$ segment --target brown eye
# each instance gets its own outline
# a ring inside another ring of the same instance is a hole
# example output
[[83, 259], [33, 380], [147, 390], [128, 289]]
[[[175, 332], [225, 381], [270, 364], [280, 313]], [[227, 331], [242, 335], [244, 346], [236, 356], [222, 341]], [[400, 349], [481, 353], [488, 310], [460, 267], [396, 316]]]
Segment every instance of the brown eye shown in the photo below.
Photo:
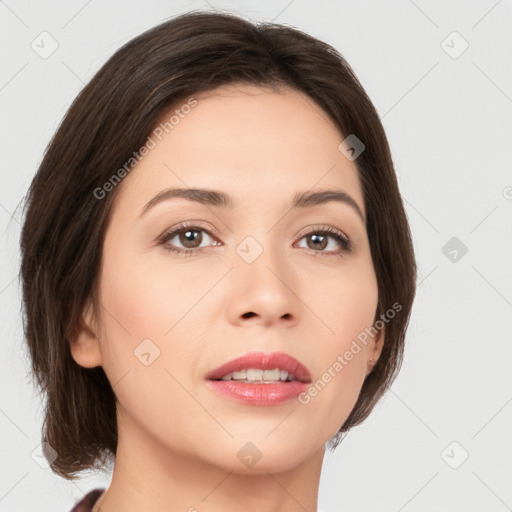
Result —
[[207, 230], [199, 226], [184, 226], [182, 225], [164, 233], [159, 239], [159, 244], [163, 246], [167, 250], [179, 253], [184, 253], [191, 254], [200, 250], [203, 242], [209, 238], [214, 242], [208, 245], [220, 245]]
[[[325, 254], [326, 256], [335, 255], [341, 255], [350, 252], [352, 249], [352, 245], [349, 239], [339, 231], [329, 227], [324, 228], [309, 232], [302, 236], [301, 241], [306, 239], [306, 248], [311, 249], [314, 253]], [[332, 239], [335, 242], [331, 242]]]
[[318, 249], [323, 250], [328, 244], [328, 236], [320, 234], [311, 234], [306, 237], [308, 241], [308, 247], [312, 249]]
[[178, 235], [178, 239], [181, 244], [186, 248], [193, 248], [197, 247], [196, 243], [200, 245], [203, 238], [201, 230], [192, 230], [188, 229], [185, 231], [181, 231]]

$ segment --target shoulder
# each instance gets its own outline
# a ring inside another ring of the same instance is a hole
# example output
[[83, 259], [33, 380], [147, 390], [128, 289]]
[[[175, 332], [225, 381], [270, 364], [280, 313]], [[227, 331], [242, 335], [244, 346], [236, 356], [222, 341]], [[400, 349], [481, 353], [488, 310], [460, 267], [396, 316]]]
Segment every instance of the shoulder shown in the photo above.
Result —
[[88, 493], [78, 502], [73, 507], [70, 512], [90, 512], [95, 503], [105, 490], [104, 488], [95, 488]]

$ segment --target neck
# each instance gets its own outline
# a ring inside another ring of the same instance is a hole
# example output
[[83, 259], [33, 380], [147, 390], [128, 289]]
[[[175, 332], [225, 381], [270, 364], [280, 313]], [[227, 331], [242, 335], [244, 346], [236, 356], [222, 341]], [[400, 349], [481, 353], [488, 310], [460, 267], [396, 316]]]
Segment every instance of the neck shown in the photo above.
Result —
[[111, 484], [94, 506], [93, 512], [113, 512], [119, 510], [126, 512], [149, 510], [153, 512], [172, 512], [176, 511], [199, 512], [205, 510], [212, 512], [239, 512], [241, 508], [248, 512], [303, 512], [316, 512], [320, 477], [325, 445], [293, 467], [276, 469], [268, 458], [263, 457], [250, 470], [240, 471], [243, 467], [238, 459], [234, 458], [232, 466], [220, 467], [193, 454], [179, 453], [156, 441], [125, 415], [121, 414], [118, 431], [118, 444]]

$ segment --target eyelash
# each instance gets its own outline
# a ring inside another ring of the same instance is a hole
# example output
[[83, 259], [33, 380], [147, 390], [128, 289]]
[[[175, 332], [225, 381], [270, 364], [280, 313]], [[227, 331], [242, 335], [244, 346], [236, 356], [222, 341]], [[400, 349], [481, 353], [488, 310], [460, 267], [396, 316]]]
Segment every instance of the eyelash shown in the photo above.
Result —
[[[309, 235], [317, 234], [324, 235], [328, 235], [336, 240], [342, 248], [340, 250], [327, 252], [322, 250], [319, 251], [311, 250], [317, 256], [342, 256], [347, 253], [351, 253], [353, 248], [350, 239], [336, 229], [328, 226], [326, 227], [316, 227], [306, 232], [301, 234], [299, 240], [301, 240]], [[202, 227], [195, 224], [183, 223], [165, 232], [157, 239], [158, 244], [163, 246], [171, 239], [185, 231], [202, 231], [207, 233], [210, 237], [214, 238], [210, 231]], [[191, 256], [201, 250], [200, 248], [192, 249], [181, 249], [170, 246], [165, 246], [164, 249], [184, 256]]]

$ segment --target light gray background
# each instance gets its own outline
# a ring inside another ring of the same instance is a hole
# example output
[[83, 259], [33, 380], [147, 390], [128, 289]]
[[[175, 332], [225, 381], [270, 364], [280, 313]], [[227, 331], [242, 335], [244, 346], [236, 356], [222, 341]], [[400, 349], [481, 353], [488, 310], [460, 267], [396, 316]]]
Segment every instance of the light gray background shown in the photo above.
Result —
[[[326, 455], [319, 497], [320, 512], [349, 511], [409, 512], [424, 511], [500, 512], [512, 509], [512, 390], [511, 363], [512, 263], [512, 1], [477, 1], [309, 2], [302, 0], [235, 2], [104, 1], [94, 0], [39, 2], [0, 0], [0, 106], [1, 118], [0, 263], [0, 334], [2, 353], [0, 360], [0, 510], [4, 512], [63, 512], [96, 485], [108, 486], [110, 475], [92, 476], [71, 484], [38, 465], [30, 455], [41, 444], [42, 406], [32, 387], [20, 320], [20, 291], [18, 282], [20, 215], [16, 209], [41, 160], [45, 147], [77, 93], [114, 51], [125, 42], [164, 19], [191, 9], [227, 9], [258, 20], [268, 20], [293, 25], [332, 44], [349, 60], [380, 113], [389, 138], [414, 237], [419, 266], [418, 292], [413, 312], [402, 371], [389, 392], [365, 424], [353, 430], [333, 455]], [[50, 48], [51, 40], [40, 41], [45, 30], [60, 46], [45, 60], [30, 45]], [[454, 236], [469, 249], [465, 256], [456, 246], [457, 260], [442, 247]], [[460, 56], [465, 40], [470, 46]]]

